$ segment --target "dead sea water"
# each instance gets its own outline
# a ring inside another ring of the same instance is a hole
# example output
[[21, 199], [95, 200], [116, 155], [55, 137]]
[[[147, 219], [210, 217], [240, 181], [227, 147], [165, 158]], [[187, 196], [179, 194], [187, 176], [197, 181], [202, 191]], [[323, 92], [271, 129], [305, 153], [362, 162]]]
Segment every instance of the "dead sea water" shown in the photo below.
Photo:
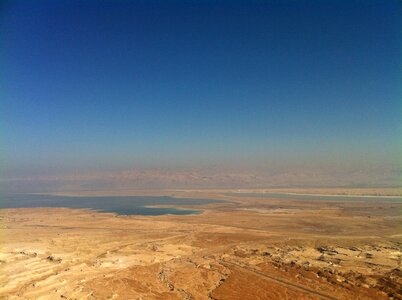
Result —
[[153, 216], [169, 214], [180, 215], [186, 215], [199, 214], [203, 210], [184, 209], [172, 207], [150, 207], [153, 206], [167, 206], [165, 205], [180, 207], [190, 205], [198, 205], [216, 202], [222, 202], [218, 200], [207, 199], [177, 198], [165, 196], [75, 196], [74, 197], [68, 196], [44, 195], [32, 194], [13, 194], [9, 195], [2, 195], [0, 203], [0, 208], [23, 208], [54, 207], [83, 208], [106, 212], [113, 212], [122, 215], [144, 215]]

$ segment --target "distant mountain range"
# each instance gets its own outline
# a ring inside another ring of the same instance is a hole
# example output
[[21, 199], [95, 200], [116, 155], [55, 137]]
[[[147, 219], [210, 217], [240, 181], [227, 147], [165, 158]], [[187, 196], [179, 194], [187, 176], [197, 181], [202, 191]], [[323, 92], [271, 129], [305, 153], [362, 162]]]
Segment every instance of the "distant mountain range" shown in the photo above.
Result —
[[93, 190], [120, 190], [124, 189], [149, 188], [286, 188], [309, 187], [397, 187], [401, 185], [402, 171], [397, 169], [360, 169], [350, 170], [316, 169], [312, 170], [304, 169], [260, 171], [232, 170], [219, 170], [215, 168], [189, 169], [184, 170], [166, 169], [134, 169], [118, 171], [104, 171], [57, 175], [15, 176], [4, 177], [0, 178], [1, 189], [11, 192], [59, 192]]

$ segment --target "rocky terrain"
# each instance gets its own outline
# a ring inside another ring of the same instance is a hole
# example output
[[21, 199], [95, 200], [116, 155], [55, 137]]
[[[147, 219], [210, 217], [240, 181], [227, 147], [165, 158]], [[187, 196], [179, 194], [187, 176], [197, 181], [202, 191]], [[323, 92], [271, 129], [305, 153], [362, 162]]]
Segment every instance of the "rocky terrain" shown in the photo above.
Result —
[[175, 192], [177, 196], [212, 197], [227, 201], [202, 206], [204, 213], [190, 216], [123, 216], [86, 210], [62, 208], [6, 209], [0, 211], [1, 225], [0, 266], [0, 299], [290, 299], [402, 299], [402, 278], [401, 269], [402, 253], [401, 214], [402, 202], [386, 200], [382, 203], [356, 202], [295, 201], [252, 197], [232, 197], [212, 191]]

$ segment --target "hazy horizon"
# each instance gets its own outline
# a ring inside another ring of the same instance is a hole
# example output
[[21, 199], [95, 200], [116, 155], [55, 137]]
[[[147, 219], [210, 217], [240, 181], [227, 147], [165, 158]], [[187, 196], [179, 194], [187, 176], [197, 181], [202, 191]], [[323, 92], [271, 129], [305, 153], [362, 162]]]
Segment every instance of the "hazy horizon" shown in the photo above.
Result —
[[5, 1], [0, 6], [1, 116], [2, 139], [0, 185], [12, 191], [43, 191], [90, 188], [165, 187], [348, 186], [400, 186], [402, 170], [402, 86], [402, 5], [400, 1], [190, 1], [82, 1]]

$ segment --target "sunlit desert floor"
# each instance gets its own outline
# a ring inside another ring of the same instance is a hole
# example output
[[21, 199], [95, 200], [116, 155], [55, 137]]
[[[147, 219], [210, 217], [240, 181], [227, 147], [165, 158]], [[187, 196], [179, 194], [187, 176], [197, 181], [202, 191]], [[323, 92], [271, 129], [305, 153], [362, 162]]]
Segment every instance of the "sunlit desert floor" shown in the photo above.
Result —
[[[402, 299], [402, 274], [401, 270], [402, 250], [402, 202], [327, 201], [292, 200], [231, 196], [225, 191], [199, 190], [195, 191], [159, 191], [155, 194], [222, 199], [226, 202], [186, 208], [205, 209], [201, 215], [177, 216], [169, 215], [153, 217], [139, 216], [122, 216], [85, 210], [61, 208], [12, 209], [0, 210], [1, 243], [0, 252], [0, 299]], [[140, 194], [153, 194], [143, 190]]]

